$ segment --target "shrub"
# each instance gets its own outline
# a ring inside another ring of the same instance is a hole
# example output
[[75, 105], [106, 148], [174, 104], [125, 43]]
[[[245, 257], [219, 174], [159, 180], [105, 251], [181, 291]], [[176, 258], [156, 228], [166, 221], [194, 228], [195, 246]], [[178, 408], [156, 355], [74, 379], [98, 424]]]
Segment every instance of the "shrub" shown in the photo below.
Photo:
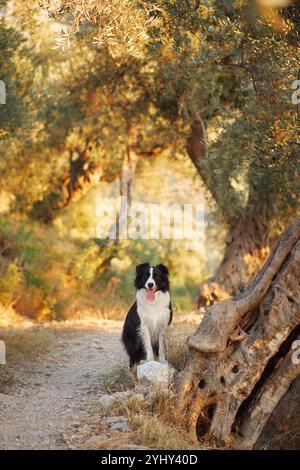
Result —
[[9, 263], [6, 273], [0, 278], [0, 296], [1, 302], [5, 305], [10, 306], [14, 301], [17, 295], [18, 291], [22, 285], [24, 280], [21, 271], [18, 266], [14, 263]]

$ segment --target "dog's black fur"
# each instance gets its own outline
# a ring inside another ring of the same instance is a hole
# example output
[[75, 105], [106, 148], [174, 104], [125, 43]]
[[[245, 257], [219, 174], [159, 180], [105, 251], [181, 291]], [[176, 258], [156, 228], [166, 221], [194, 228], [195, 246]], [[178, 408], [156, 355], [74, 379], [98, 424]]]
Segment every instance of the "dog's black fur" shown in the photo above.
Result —
[[[139, 362], [146, 359], [146, 354], [142, 338], [140, 333], [141, 321], [140, 314], [143, 312], [138, 312], [137, 301], [135, 301], [127, 314], [122, 333], [122, 341], [129, 356], [130, 360], [130, 367]], [[169, 291], [169, 277], [168, 279], [169, 272], [167, 267], [162, 264], [159, 264], [153, 267], [153, 276], [156, 286], [156, 292], [161, 290], [164, 294]], [[148, 263], [144, 263], [136, 266], [136, 275], [134, 284], [137, 292], [138, 291], [145, 288], [146, 283], [149, 278], [151, 265]], [[158, 344], [156, 341], [152, 346], [155, 355], [158, 355]], [[169, 307], [170, 311], [168, 324], [170, 324], [172, 320], [172, 312], [171, 301]]]

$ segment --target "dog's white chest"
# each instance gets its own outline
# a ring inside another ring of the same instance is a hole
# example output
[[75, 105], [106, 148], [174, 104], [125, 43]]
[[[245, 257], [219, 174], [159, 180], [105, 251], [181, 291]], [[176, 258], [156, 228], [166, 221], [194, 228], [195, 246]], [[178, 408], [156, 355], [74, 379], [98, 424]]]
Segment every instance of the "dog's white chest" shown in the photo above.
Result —
[[141, 327], [145, 326], [148, 327], [151, 333], [151, 336], [156, 336], [161, 329], [167, 327], [170, 319], [170, 296], [168, 291], [164, 293], [160, 291], [156, 292], [155, 297], [155, 301], [151, 302], [146, 300], [146, 295], [145, 288], [137, 291], [136, 297], [137, 301], [137, 311], [141, 321]]

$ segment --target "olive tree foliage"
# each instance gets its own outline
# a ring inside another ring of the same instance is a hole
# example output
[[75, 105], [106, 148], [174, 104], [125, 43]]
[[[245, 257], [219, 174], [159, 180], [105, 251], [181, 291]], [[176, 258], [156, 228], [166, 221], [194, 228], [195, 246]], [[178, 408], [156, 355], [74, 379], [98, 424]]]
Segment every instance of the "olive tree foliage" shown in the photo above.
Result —
[[14, 29], [7, 26], [2, 18], [0, 18], [0, 47], [1, 51], [0, 62], [0, 79], [2, 84], [3, 102], [0, 107], [0, 139], [9, 136], [20, 123], [25, 116], [26, 98], [22, 93], [21, 84], [21, 72], [16, 62], [16, 59], [18, 55], [18, 45], [24, 50], [25, 48], [20, 35]]
[[[69, 40], [75, 31], [88, 40], [91, 49], [94, 41], [100, 48], [107, 46], [107, 53], [117, 56], [115, 63], [141, 70], [139, 83], [134, 86], [144, 97], [154, 114], [163, 119], [167, 135], [176, 131], [178, 144], [184, 146], [192, 123], [200, 116], [206, 127], [217, 127], [217, 136], [209, 144], [209, 158], [196, 165], [221, 214], [228, 223], [236, 216], [251, 209], [250, 203], [263, 212], [266, 219], [271, 219], [284, 210], [289, 217], [294, 213], [298, 200], [299, 167], [297, 162], [298, 144], [297, 113], [291, 102], [291, 86], [297, 74], [297, 52], [299, 45], [297, 16], [300, 11], [295, 2], [274, 2], [262, 0], [255, 2], [228, 0], [224, 2], [210, 1], [203, 2], [177, 1], [144, 2], [124, 1], [112, 2], [55, 1], [41, 2], [51, 15], [64, 21], [69, 30], [64, 37]], [[124, 103], [127, 113], [139, 116], [134, 99]], [[139, 54], [134, 54], [134, 47], [140, 45]], [[124, 43], [128, 46], [124, 60]], [[127, 79], [129, 91], [133, 84]], [[143, 31], [140, 37], [138, 31]]]
[[93, 42], [99, 46], [107, 46], [113, 55], [121, 56], [122, 54], [138, 56], [141, 54], [144, 44], [149, 38], [147, 32], [149, 28], [159, 24], [159, 19], [156, 17], [159, 10], [158, 4], [146, 1], [124, 0], [104, 0], [100, 2], [97, 0], [40, 0], [40, 5], [48, 12], [49, 16], [57, 19], [70, 18], [69, 27], [62, 28], [59, 33], [56, 42], [58, 47], [64, 47], [69, 44], [75, 34], [79, 32], [82, 25], [87, 25], [93, 27]]
[[[16, 51], [29, 68], [22, 65], [22, 81], [27, 75], [33, 83], [27, 82], [26, 95], [32, 106], [27, 106], [33, 127], [27, 121], [19, 130], [24, 136], [9, 143], [14, 146], [13, 159], [21, 158], [24, 166], [37, 163], [39, 170], [45, 169], [45, 180], [34, 196], [39, 199], [61, 177], [68, 164], [70, 153], [76, 146], [81, 150], [87, 148], [88, 160], [102, 167], [106, 178], [111, 179], [119, 172], [124, 152], [131, 138], [142, 156], [152, 156], [153, 148], [168, 149], [173, 156], [184, 153], [194, 128], [200, 121], [206, 130], [205, 151], [194, 148], [189, 154], [220, 216], [231, 227], [234, 221], [254, 211], [259, 212], [267, 224], [275, 220], [289, 219], [296, 213], [299, 202], [299, 166], [298, 162], [299, 138], [296, 110], [291, 101], [291, 85], [297, 74], [298, 28], [299, 8], [295, 1], [283, 9], [241, 0], [195, 2], [171, 0], [134, 2], [127, 0], [115, 2], [66, 0], [36, 2], [14, 1], [14, 21], [4, 15], [4, 20], [20, 37]], [[34, 169], [22, 175], [35, 179]], [[5, 159], [10, 160], [11, 154], [6, 144]], [[29, 205], [35, 200], [32, 194], [24, 204]], [[48, 20], [41, 13], [46, 11], [51, 16]], [[25, 187], [22, 199], [27, 197]], [[16, 58], [14, 67], [19, 66]]]
[[137, 60], [133, 59], [131, 64], [116, 62], [105, 48], [90, 47], [86, 41], [77, 36], [68, 52], [53, 48], [57, 30], [61, 27], [57, 22], [47, 20], [36, 2], [6, 2], [1, 23], [0, 39], [5, 45], [3, 50], [7, 56], [1, 63], [1, 75], [7, 84], [8, 96], [7, 106], [0, 107], [3, 117], [1, 121], [0, 166], [4, 188], [16, 195], [16, 208], [23, 211], [30, 211], [34, 202], [43, 199], [48, 193], [54, 199], [59, 197], [61, 183], [69, 169], [71, 154], [75, 157], [86, 151], [84, 166], [89, 167], [100, 166], [104, 179], [111, 180], [117, 176], [122, 162], [122, 154], [126, 144], [129, 122], [133, 113], [128, 112], [126, 105], [129, 98], [142, 113], [140, 94], [132, 92], [140, 78]]
[[[293, 43], [285, 31], [276, 31], [268, 22], [267, 18], [249, 6], [248, 2], [209, 2], [207, 9], [182, 17], [180, 25], [172, 23], [174, 43], [178, 42], [178, 59], [181, 76], [176, 82], [184, 85], [178, 101], [181, 106], [181, 114], [187, 124], [201, 118], [206, 128], [211, 126], [217, 130], [215, 137], [208, 142], [208, 154], [194, 162], [207, 187], [214, 198], [219, 210], [226, 222], [231, 223], [234, 218], [250, 211], [260, 211], [266, 220], [284, 214], [292, 216], [299, 201], [299, 139], [298, 116], [291, 100], [291, 86], [297, 75], [298, 64], [297, 59], [298, 45]], [[289, 27], [297, 35], [297, 11], [292, 8], [286, 14]]]

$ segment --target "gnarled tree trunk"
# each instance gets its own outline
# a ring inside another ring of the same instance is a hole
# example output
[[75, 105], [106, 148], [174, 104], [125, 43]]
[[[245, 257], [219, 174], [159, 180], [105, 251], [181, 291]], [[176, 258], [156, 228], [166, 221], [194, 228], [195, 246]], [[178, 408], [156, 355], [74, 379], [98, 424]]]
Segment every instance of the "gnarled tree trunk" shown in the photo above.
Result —
[[254, 447], [256, 449], [300, 449], [300, 375], [299, 375], [291, 385], [288, 391], [281, 399], [276, 406], [263, 431], [259, 437]]
[[[187, 365], [180, 377], [178, 406], [181, 412], [185, 414], [188, 428], [193, 440], [207, 438], [241, 448], [253, 448], [260, 438], [263, 442], [263, 431], [270, 419], [278, 420], [281, 408], [280, 402], [292, 389], [300, 374], [300, 361], [296, 360], [294, 347], [300, 338], [300, 218], [297, 218], [283, 233], [265, 265], [247, 290], [231, 299], [224, 300], [207, 308], [205, 315], [195, 334], [188, 339], [190, 354]], [[290, 406], [289, 413], [295, 414], [299, 408], [297, 402]]]

